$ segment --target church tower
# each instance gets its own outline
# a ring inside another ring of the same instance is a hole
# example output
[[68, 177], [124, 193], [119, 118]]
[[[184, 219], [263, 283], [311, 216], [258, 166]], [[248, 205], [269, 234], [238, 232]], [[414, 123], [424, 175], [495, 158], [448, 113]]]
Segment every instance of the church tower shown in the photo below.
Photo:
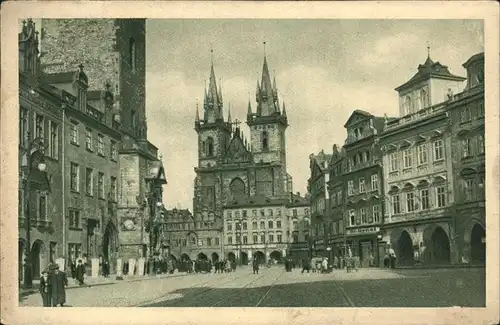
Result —
[[[283, 109], [280, 110], [277, 88], [275, 78], [272, 84], [266, 56], [264, 57], [261, 83], [257, 82], [256, 95], [257, 108], [255, 114], [249, 104], [247, 116], [247, 125], [249, 126], [251, 135], [251, 148], [255, 164], [263, 166], [269, 166], [265, 168], [260, 168], [256, 170], [256, 194], [277, 197], [286, 193], [287, 189], [286, 155], [286, 137], [285, 133], [288, 126], [285, 104], [283, 102]], [[271, 183], [268, 181], [272, 179]]]
[[217, 88], [216, 78], [213, 63], [212, 61], [211, 66], [208, 89], [205, 89], [203, 108], [203, 115], [200, 119], [198, 103], [197, 104], [195, 120], [195, 129], [198, 135], [198, 165], [202, 168], [210, 168], [219, 165], [229, 143], [231, 135], [230, 113], [227, 122], [223, 120], [223, 101], [221, 87]]

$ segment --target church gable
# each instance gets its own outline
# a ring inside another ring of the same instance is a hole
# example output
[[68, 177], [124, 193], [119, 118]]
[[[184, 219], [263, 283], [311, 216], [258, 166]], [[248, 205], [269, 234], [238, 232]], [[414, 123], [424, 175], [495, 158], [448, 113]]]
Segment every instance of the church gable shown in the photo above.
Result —
[[362, 121], [369, 119], [372, 115], [370, 113], [360, 110], [355, 110], [351, 115], [345, 124], [344, 127], [348, 128], [353, 125], [357, 124]]
[[224, 157], [224, 163], [251, 162], [251, 154], [246, 148], [244, 144], [242, 139], [238, 136], [234, 136], [230, 143], [228, 148]]

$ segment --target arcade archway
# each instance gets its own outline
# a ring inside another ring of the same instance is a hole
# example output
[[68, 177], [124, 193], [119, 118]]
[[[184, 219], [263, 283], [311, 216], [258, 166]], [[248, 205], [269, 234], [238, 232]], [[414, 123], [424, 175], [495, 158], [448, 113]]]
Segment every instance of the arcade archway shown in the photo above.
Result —
[[169, 254], [168, 256], [169, 260], [171, 260], [175, 262], [177, 261], [177, 259], [173, 254]]
[[46, 249], [44, 244], [41, 240], [37, 240], [33, 243], [31, 251], [31, 259], [33, 268], [32, 271], [33, 278], [36, 279], [40, 278], [42, 270], [46, 268], [47, 264], [45, 253], [46, 253]]
[[270, 258], [274, 259], [275, 260], [279, 263], [281, 260], [282, 256], [281, 252], [277, 251], [274, 251], [270, 253]]
[[236, 259], [236, 257], [234, 253], [233, 252], [229, 252], [227, 255], [227, 259], [231, 261], [235, 261]]
[[103, 243], [102, 247], [103, 251], [103, 258], [108, 260], [110, 263], [114, 263], [116, 259], [119, 247], [118, 242], [118, 233], [113, 223], [109, 222], [106, 227], [103, 238]]
[[219, 256], [215, 251], [213, 254], [212, 252], [211, 259], [212, 257], [212, 262], [216, 262], [219, 261]]
[[399, 253], [397, 257], [398, 260], [400, 265], [413, 265], [414, 263], [413, 246], [412, 240], [410, 236], [407, 231], [403, 231], [400, 236], [398, 243]]
[[265, 258], [265, 254], [261, 251], [256, 251], [253, 258], [256, 259], [259, 264], [265, 264], [266, 260]]
[[191, 260], [188, 254], [184, 253], [183, 253], [180, 258], [180, 261], [183, 262], [187, 262]]
[[485, 263], [486, 253], [485, 233], [485, 229], [481, 225], [476, 223], [473, 227], [471, 232], [470, 239], [470, 246], [471, 262], [480, 263]]
[[207, 255], [201, 252], [201, 253], [198, 254], [197, 257], [198, 260], [202, 260], [204, 261], [208, 260]]
[[432, 262], [437, 263], [450, 263], [450, 243], [447, 235], [445, 231], [441, 227], [437, 227], [434, 231], [431, 236], [431, 258]]
[[248, 254], [245, 252], [241, 252], [241, 261], [242, 265], [248, 265]]

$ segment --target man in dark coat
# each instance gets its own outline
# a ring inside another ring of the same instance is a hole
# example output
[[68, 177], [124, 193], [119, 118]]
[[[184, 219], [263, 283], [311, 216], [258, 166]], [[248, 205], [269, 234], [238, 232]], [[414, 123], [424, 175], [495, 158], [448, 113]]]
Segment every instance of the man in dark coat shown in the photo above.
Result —
[[52, 304], [52, 306], [55, 307], [59, 304], [62, 308], [66, 300], [65, 288], [68, 284], [68, 282], [65, 273], [59, 271], [59, 266], [55, 264], [53, 272], [48, 279], [48, 284], [51, 290], [50, 289]]
[[304, 273], [304, 271], [308, 271], [306, 272], [309, 273], [311, 268], [311, 263], [309, 259], [304, 259], [302, 262], [302, 272], [300, 273]]
[[80, 286], [82, 286], [84, 283], [85, 267], [82, 263], [82, 260], [79, 259], [78, 262], [76, 269], [76, 278]]
[[253, 262], [253, 274], [258, 274], [259, 270], [259, 263], [258, 259], [254, 257]]
[[40, 279], [40, 287], [39, 289], [42, 297], [43, 307], [51, 307], [51, 287], [49, 282], [49, 278], [48, 271], [47, 269], [42, 272], [42, 276]]

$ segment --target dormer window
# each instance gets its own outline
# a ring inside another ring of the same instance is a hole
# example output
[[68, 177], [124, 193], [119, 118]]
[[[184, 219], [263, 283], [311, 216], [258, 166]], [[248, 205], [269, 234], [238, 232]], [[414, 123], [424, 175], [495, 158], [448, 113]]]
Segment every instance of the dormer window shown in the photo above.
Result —
[[423, 109], [427, 107], [428, 103], [428, 97], [427, 93], [425, 89], [422, 89], [420, 92], [420, 109]]
[[411, 98], [410, 96], [406, 96], [404, 100], [404, 108], [403, 106], [404, 113], [403, 111], [404, 115], [406, 115], [412, 113], [412, 103]]

